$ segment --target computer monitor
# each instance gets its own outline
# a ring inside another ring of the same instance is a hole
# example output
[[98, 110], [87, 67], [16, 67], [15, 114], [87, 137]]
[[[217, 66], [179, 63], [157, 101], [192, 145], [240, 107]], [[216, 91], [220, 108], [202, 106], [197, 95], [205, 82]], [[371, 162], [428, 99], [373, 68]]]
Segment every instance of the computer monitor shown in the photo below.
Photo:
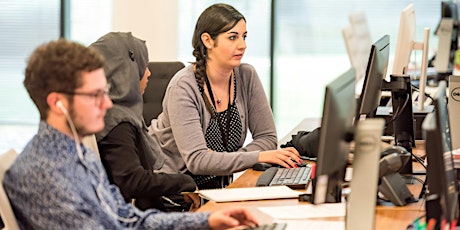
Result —
[[371, 49], [368, 60], [367, 68], [365, 74], [364, 82], [362, 90], [357, 102], [357, 111], [356, 118], [355, 122], [361, 119], [370, 118], [375, 117], [377, 109], [380, 103], [382, 86], [382, 83], [385, 79], [387, 71], [389, 57], [390, 43], [390, 39], [389, 35], [385, 35], [372, 44]]
[[369, 51], [370, 47], [372, 43], [369, 29], [365, 12], [359, 12], [349, 13], [349, 21], [350, 25], [342, 29], [342, 33], [346, 47], [347, 53], [352, 67], [355, 68], [356, 73], [356, 77], [357, 89], [361, 87], [365, 74], [367, 63]]
[[407, 6], [401, 11], [399, 28], [394, 58], [392, 73], [398, 75], [407, 74], [411, 56], [413, 48], [413, 44], [415, 40], [415, 32], [416, 28], [415, 19], [415, 11], [412, 3]]
[[428, 63], [428, 50], [429, 28], [425, 28], [424, 37], [424, 42], [417, 42], [415, 39], [416, 22], [415, 21], [415, 11], [412, 3], [411, 3], [401, 11], [400, 22], [393, 65], [392, 74], [394, 76], [401, 76], [409, 74], [408, 67], [409, 69], [410, 58], [413, 50], [422, 50], [422, 58], [420, 68], [420, 72], [418, 105], [417, 109], [420, 111], [424, 111], [425, 92], [427, 67]]
[[[424, 104], [426, 80], [427, 57], [428, 47], [429, 29], [425, 28], [424, 38], [424, 42], [415, 42], [415, 12], [413, 4], [411, 3], [401, 11], [400, 23], [392, 72], [390, 76], [390, 82], [385, 84], [384, 88], [391, 91], [391, 102], [393, 110], [393, 116], [391, 122], [393, 124], [394, 136], [396, 145], [404, 147], [408, 152], [412, 153], [412, 148], [415, 147], [414, 122], [414, 112], [426, 113]], [[412, 96], [412, 89], [411, 78], [408, 69], [410, 58], [413, 50], [423, 50], [421, 69], [418, 100], [417, 107], [413, 107]], [[410, 160], [400, 171], [401, 174], [413, 174], [412, 163]]]
[[435, 34], [438, 38], [438, 43], [437, 52], [435, 58], [434, 67], [438, 73], [451, 73], [453, 66], [455, 52], [458, 47], [457, 40], [458, 42], [458, 30], [459, 22], [457, 4], [452, 1], [441, 1], [441, 18], [439, 23], [435, 31]]
[[[445, 18], [449, 18], [453, 19], [454, 30], [454, 34], [452, 34], [452, 41], [457, 41], [458, 37], [457, 38], [458, 33], [457, 32], [458, 28], [460, 25], [458, 10], [458, 1], [455, 2], [451, 0], [446, 0], [448, 1], [442, 1], [441, 4], [441, 19]], [[451, 43], [456, 47], [452, 47], [456, 49], [458, 44]], [[439, 24], [436, 30], [435, 35], [439, 28]]]
[[426, 116], [422, 126], [426, 141], [425, 146], [428, 164], [427, 167], [427, 187], [426, 204], [427, 220], [435, 218], [437, 223], [441, 223], [441, 219], [445, 219], [449, 223], [456, 223], [458, 216], [458, 192], [456, 182], [455, 171], [453, 161], [451, 141], [448, 113], [446, 91], [446, 82], [441, 80], [434, 96], [434, 102], [435, 110]]
[[441, 4], [441, 16], [444, 18], [450, 18], [454, 19], [455, 26], [456, 25], [460, 24], [459, 23], [458, 11], [457, 4], [458, 1], [446, 0], [448, 1], [442, 1]]
[[450, 63], [452, 64], [454, 60], [455, 51], [458, 49], [458, 32], [460, 24], [458, 10], [458, 1], [455, 2], [451, 0], [452, 1], [445, 1], [441, 2], [441, 17], [444, 18], [451, 18], [453, 21], [453, 25], [450, 45], [450, 57], [449, 55]]
[[346, 168], [348, 161], [349, 147], [349, 143], [352, 139], [353, 124], [355, 101], [355, 70], [351, 68], [326, 86], [319, 144], [319, 148], [316, 166], [315, 178], [313, 180], [313, 204], [341, 202], [341, 195], [342, 185]]

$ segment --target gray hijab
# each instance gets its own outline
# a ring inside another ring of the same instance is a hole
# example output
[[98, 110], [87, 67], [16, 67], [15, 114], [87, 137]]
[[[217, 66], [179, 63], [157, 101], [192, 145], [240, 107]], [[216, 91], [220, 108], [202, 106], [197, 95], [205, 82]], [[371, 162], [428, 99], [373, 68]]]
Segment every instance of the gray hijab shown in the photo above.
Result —
[[[90, 46], [98, 50], [105, 57], [105, 71], [108, 82], [111, 86], [109, 93], [109, 97], [113, 102], [113, 107], [107, 111], [105, 118], [105, 129], [96, 134], [96, 140], [99, 142], [115, 127], [122, 122], [128, 122], [138, 129], [139, 135], [144, 139], [144, 143], [149, 144], [152, 151], [152, 157], [156, 159], [155, 152], [159, 152], [159, 145], [148, 135], [146, 126], [142, 116], [143, 104], [142, 95], [140, 91], [140, 81], [144, 74], [148, 64], [148, 52], [144, 41], [134, 37], [131, 33], [111, 32], [102, 37]], [[153, 165], [155, 159], [150, 159]]]
[[105, 129], [96, 135], [98, 141], [104, 137], [117, 125], [121, 122], [128, 122], [137, 127], [142, 127], [142, 108], [143, 110], [142, 96], [140, 90], [140, 80], [144, 73], [148, 63], [148, 54], [145, 42], [132, 36], [132, 33], [120, 33], [110, 32], [89, 46], [97, 49], [105, 57], [105, 71], [108, 82], [111, 86], [109, 93], [109, 97], [113, 102], [113, 107], [107, 111], [105, 118]]

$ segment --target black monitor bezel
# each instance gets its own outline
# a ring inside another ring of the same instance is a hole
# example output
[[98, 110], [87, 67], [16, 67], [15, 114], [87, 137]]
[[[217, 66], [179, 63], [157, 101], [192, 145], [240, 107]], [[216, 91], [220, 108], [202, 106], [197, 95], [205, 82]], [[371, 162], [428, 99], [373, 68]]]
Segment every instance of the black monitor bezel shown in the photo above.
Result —
[[378, 107], [380, 103], [382, 88], [382, 84], [386, 77], [388, 67], [390, 51], [390, 35], [385, 35], [372, 44], [365, 76], [363, 85], [362, 90], [357, 102], [357, 109], [356, 120], [375, 117]]
[[[355, 70], [351, 68], [327, 85], [324, 98], [323, 114], [321, 124], [321, 128], [318, 155], [316, 166], [315, 178], [313, 182], [313, 204], [325, 203], [334, 203], [341, 202], [341, 191], [348, 159], [349, 151], [350, 133], [353, 133], [353, 121], [356, 103], [355, 96]], [[324, 182], [321, 178], [326, 178], [327, 187], [324, 191]]]

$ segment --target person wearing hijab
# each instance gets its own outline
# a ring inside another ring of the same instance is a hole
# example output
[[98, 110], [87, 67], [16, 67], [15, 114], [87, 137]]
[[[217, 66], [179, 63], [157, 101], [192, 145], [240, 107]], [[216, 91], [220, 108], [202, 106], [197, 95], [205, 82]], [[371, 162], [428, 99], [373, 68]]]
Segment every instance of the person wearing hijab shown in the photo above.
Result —
[[[164, 163], [165, 158], [161, 157], [159, 144], [149, 135], [142, 115], [143, 105], [142, 94], [146, 87], [150, 73], [147, 67], [148, 61], [148, 53], [145, 41], [135, 37], [130, 33], [112, 32], [103, 36], [89, 46], [101, 52], [105, 59], [105, 71], [107, 80], [110, 85], [109, 96], [113, 103], [113, 107], [107, 111], [105, 118], [105, 128], [100, 132], [95, 134], [102, 162], [107, 172], [110, 181], [119, 187], [123, 196], [128, 202], [135, 198], [135, 206], [142, 210], [153, 208], [161, 210], [166, 210], [164, 203], [166, 197], [178, 197], [183, 198], [179, 193], [192, 191], [196, 190], [196, 185], [190, 176], [182, 174], [173, 174], [157, 173], [153, 170], [158, 170]], [[182, 206], [173, 202], [182, 212]], [[166, 207], [172, 207], [169, 203]], [[176, 211], [179, 209], [167, 209]]]

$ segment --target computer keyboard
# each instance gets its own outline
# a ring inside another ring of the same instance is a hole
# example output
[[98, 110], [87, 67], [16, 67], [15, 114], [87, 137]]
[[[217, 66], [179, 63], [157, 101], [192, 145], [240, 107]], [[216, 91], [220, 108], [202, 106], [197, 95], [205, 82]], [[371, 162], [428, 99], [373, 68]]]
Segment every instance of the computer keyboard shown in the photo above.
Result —
[[311, 167], [308, 165], [304, 167], [292, 168], [288, 168], [272, 167], [268, 169], [261, 175], [257, 181], [256, 186], [266, 186], [285, 185], [293, 189], [305, 189], [308, 184], [310, 180], [311, 174]]
[[248, 227], [242, 229], [244, 230], [282, 230], [286, 229], [287, 225], [286, 223], [270, 223], [272, 224], [268, 224], [260, 225], [256, 227]]

